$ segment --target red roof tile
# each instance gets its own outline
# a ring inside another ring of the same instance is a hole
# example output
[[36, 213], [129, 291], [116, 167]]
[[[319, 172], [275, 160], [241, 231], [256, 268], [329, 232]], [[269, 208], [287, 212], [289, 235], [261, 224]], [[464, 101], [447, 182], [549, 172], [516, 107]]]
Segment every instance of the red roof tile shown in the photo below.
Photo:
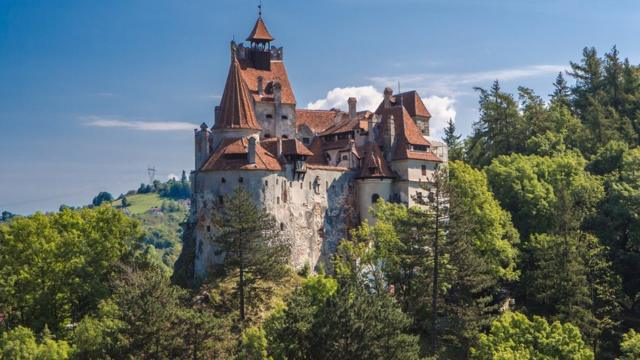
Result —
[[[273, 85], [276, 81], [280, 83], [281, 87], [281, 102], [285, 104], [296, 104], [296, 100], [283, 62], [279, 60], [272, 60], [270, 63], [270, 69], [266, 70], [262, 69], [256, 69], [251, 60], [247, 59], [239, 59], [242, 76], [249, 90], [255, 101], [274, 101]], [[258, 78], [260, 75], [263, 79], [263, 85], [264, 89], [262, 97], [258, 92]]]
[[364, 146], [362, 151], [364, 155], [359, 177], [362, 178], [392, 178], [394, 173], [390, 170], [378, 145], [369, 141]]
[[379, 141], [383, 141], [384, 135], [387, 130], [387, 123], [392, 115], [394, 119], [396, 139], [400, 138], [410, 144], [417, 145], [431, 145], [424, 137], [422, 133], [404, 107], [400, 106], [393, 106], [388, 108], [384, 108], [378, 113], [381, 115], [381, 119], [379, 135]]
[[300, 129], [300, 126], [305, 125], [311, 129], [315, 133], [319, 133], [323, 131], [335, 123], [336, 116], [341, 112], [337, 110], [316, 110], [300, 109], [296, 109], [296, 128]]
[[[411, 117], [418, 116], [429, 118], [432, 116], [426, 107], [424, 103], [418, 93], [414, 90], [415, 91], [404, 92], [406, 93], [397, 94], [393, 97], [391, 102], [391, 106], [399, 105], [402, 99], [402, 105], [406, 108], [408, 112]], [[384, 102], [379, 105], [376, 111], [376, 115], [377, 114], [381, 113], [382, 109], [384, 109]]]
[[246, 40], [253, 42], [269, 42], [275, 40], [271, 35], [267, 29], [262, 17], [259, 17], [256, 22], [250, 34]]
[[323, 131], [319, 135], [321, 136], [331, 134], [335, 134], [353, 131], [357, 129], [367, 130], [367, 122], [369, 117], [372, 116], [372, 113], [367, 111], [358, 113], [355, 118], [350, 118], [349, 114], [341, 112], [339, 117], [335, 123]]
[[254, 107], [251, 99], [249, 96], [247, 85], [241, 76], [238, 60], [234, 57], [232, 61], [220, 104], [220, 113], [218, 121], [214, 125], [214, 129], [233, 128], [255, 129], [260, 130], [261, 128], [255, 117]]
[[[282, 139], [282, 151], [283, 155], [296, 155], [313, 156], [314, 154], [303, 144], [299, 140], [295, 139]], [[273, 138], [269, 139], [263, 140], [260, 143], [264, 148], [272, 154], [275, 155], [277, 154], [277, 139]]]
[[236, 170], [260, 170], [281, 171], [282, 167], [277, 158], [258, 143], [256, 145], [256, 151], [255, 164], [249, 164], [247, 159], [248, 149], [248, 142], [247, 138], [241, 138], [237, 139], [224, 139], [217, 149], [204, 164], [200, 170], [201, 171]]

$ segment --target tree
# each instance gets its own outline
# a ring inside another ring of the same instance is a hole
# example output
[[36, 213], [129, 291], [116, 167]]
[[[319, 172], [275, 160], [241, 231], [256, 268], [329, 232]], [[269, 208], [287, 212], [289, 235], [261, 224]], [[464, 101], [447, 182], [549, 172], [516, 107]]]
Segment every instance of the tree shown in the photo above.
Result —
[[54, 360], [60, 360], [69, 359], [72, 351], [71, 346], [65, 341], [61, 340], [57, 341], [53, 339], [46, 328], [39, 343], [30, 328], [19, 326], [14, 329], [8, 331], [2, 334], [0, 338], [0, 359], [31, 359]]
[[555, 157], [525, 156], [518, 154], [496, 158], [486, 169], [487, 176], [491, 188], [501, 205], [511, 213], [515, 225], [525, 243], [531, 233], [567, 232], [578, 229], [584, 220], [595, 213], [596, 206], [602, 198], [604, 191], [599, 179], [585, 171], [586, 161], [579, 155], [572, 152]]
[[108, 280], [119, 271], [118, 263], [132, 261], [142, 235], [139, 224], [118, 211], [109, 207], [101, 207], [96, 209], [66, 210], [48, 215], [39, 213], [26, 217], [19, 217], [7, 224], [0, 225], [0, 300], [9, 326], [24, 325], [38, 332], [48, 326], [54, 333], [58, 333], [68, 324], [79, 321], [84, 315], [96, 309], [99, 302], [110, 295]]
[[406, 333], [411, 321], [409, 317], [403, 313], [392, 298], [385, 293], [368, 292], [363, 286], [356, 284], [346, 284], [342, 283], [334, 295], [328, 298], [322, 310], [317, 313], [321, 316], [314, 322], [311, 330], [312, 336], [311, 353], [312, 359], [419, 359], [418, 337]]
[[0, 219], [0, 221], [4, 222], [8, 222], [9, 220], [15, 216], [14, 214], [8, 211], [2, 211]]
[[448, 156], [449, 160], [461, 160], [463, 155], [463, 151], [461, 142], [460, 140], [462, 135], [456, 134], [456, 129], [455, 124], [451, 118], [450, 118], [444, 131], [444, 135], [443, 140], [448, 148]]
[[267, 340], [263, 329], [254, 327], [252, 328], [246, 329], [242, 337], [241, 351], [237, 359], [244, 360], [268, 360], [273, 359], [267, 355]]
[[571, 91], [564, 77], [562, 72], [559, 72], [553, 85], [554, 86], [554, 90], [552, 94], [550, 94], [550, 98], [552, 103], [565, 107], [570, 108], [570, 99]]
[[568, 323], [562, 324], [556, 321], [550, 325], [541, 317], [535, 317], [531, 320], [519, 313], [507, 312], [498, 319], [494, 321], [488, 334], [481, 334], [477, 345], [471, 349], [471, 359], [513, 359], [538, 359], [542, 360], [563, 359], [586, 360], [594, 359], [594, 353], [583, 343], [579, 329]]
[[480, 94], [480, 118], [473, 124], [473, 132], [467, 141], [466, 152], [466, 158], [472, 165], [481, 167], [489, 164], [492, 159], [500, 155], [504, 155], [522, 151], [527, 138], [527, 127], [523, 120], [513, 96], [501, 90], [499, 83], [496, 80], [490, 89], [475, 88]]
[[620, 346], [623, 356], [619, 357], [618, 360], [635, 360], [640, 358], [640, 334], [636, 333], [635, 330], [631, 329], [625, 334], [623, 336]]
[[225, 199], [224, 206], [219, 213], [214, 214], [214, 223], [216, 227], [216, 233], [213, 237], [213, 242], [220, 247], [221, 252], [224, 253], [224, 260], [220, 269], [226, 276], [237, 277], [237, 282], [234, 290], [238, 297], [239, 307], [239, 317], [243, 323], [246, 319], [246, 311], [247, 305], [253, 308], [256, 304], [251, 301], [247, 302], [247, 297], [254, 296], [259, 281], [269, 280], [273, 281], [281, 279], [288, 273], [287, 266], [289, 258], [290, 249], [285, 240], [280, 236], [275, 219], [264, 210], [257, 207], [246, 190], [239, 186], [234, 192], [232, 196]]
[[327, 299], [334, 295], [337, 289], [337, 280], [323, 275], [317, 275], [308, 278], [286, 299], [285, 307], [274, 312], [265, 322], [263, 326], [265, 329], [269, 347], [269, 353], [277, 359], [311, 359], [310, 347], [313, 341], [311, 330], [315, 320], [320, 317], [319, 313], [323, 308]]
[[99, 206], [104, 203], [107, 202], [112, 202], [114, 199], [112, 195], [110, 193], [106, 192], [100, 192], [97, 196], [93, 198], [92, 203], [95, 206]]
[[125, 196], [126, 197], [122, 197], [121, 203], [121, 207], [123, 208], [127, 208], [127, 207], [131, 206], [131, 204], [127, 197]]

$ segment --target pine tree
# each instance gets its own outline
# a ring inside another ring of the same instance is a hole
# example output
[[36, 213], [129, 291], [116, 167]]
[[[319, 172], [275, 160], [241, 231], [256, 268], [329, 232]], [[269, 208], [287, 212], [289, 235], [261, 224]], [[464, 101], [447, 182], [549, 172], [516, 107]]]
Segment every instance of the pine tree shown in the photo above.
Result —
[[449, 160], [460, 160], [462, 157], [462, 145], [460, 141], [461, 135], [456, 133], [456, 129], [455, 124], [451, 118], [450, 118], [444, 131], [444, 135], [443, 140], [448, 148], [448, 156]]
[[264, 210], [257, 207], [250, 195], [244, 188], [240, 187], [234, 191], [232, 196], [225, 199], [224, 206], [219, 213], [214, 214], [214, 223], [216, 227], [216, 233], [213, 237], [213, 243], [217, 245], [224, 256], [224, 260], [220, 270], [227, 276], [237, 277], [235, 289], [239, 303], [239, 317], [243, 323], [247, 317], [247, 308], [255, 308], [257, 299], [257, 285], [262, 281], [275, 281], [284, 277], [287, 273], [287, 266], [290, 252], [290, 248], [280, 234], [275, 219]]
[[562, 72], [559, 72], [553, 85], [554, 86], [554, 90], [550, 97], [552, 102], [564, 106], [569, 107], [570, 105], [569, 99], [570, 95], [570, 90], [564, 77]]

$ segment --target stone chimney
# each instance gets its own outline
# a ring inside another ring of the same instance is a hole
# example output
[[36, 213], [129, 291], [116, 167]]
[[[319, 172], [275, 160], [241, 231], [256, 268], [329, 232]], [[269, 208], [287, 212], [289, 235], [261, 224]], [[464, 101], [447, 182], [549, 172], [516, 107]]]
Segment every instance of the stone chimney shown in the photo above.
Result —
[[276, 154], [279, 159], [282, 155], [282, 139], [283, 138], [279, 137], [277, 139], [277, 146], [276, 150], [277, 154]]
[[249, 165], [250, 164], [255, 164], [256, 160], [256, 141], [255, 137], [250, 137], [248, 141], [248, 152], [247, 157]]
[[257, 79], [257, 88], [258, 94], [259, 96], [263, 96], [264, 87], [263, 86], [263, 78], [262, 76], [258, 76]]
[[387, 127], [385, 130], [385, 152], [387, 152], [387, 154], [391, 154], [393, 146], [394, 146], [395, 142], [395, 120], [393, 116], [390, 116], [387, 121]]
[[273, 87], [274, 99], [277, 105], [281, 103], [281, 98], [282, 86], [280, 82], [276, 80], [275, 82], [274, 80]]
[[384, 90], [384, 94], [383, 107], [386, 108], [387, 108], [391, 107], [391, 103], [393, 96], [393, 89], [389, 88], [391, 87], [386, 87]]
[[357, 101], [358, 100], [354, 97], [350, 97], [348, 98], [349, 116], [352, 120], [353, 119], [356, 117]]
[[380, 121], [380, 115], [376, 114], [374, 114], [369, 118], [368, 122], [368, 126], [367, 141], [372, 143], [375, 142], [375, 130], [376, 126]]
[[209, 137], [209, 132], [208, 127], [206, 123], [202, 123], [199, 130], [197, 129], [194, 130], [195, 136], [195, 169], [197, 170], [201, 168], [204, 163], [208, 160], [210, 152]]

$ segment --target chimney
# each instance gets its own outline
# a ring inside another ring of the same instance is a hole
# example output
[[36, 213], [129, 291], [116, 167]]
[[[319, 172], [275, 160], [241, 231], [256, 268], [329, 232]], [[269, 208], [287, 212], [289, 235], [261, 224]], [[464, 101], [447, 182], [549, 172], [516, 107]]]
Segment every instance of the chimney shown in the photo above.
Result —
[[250, 137], [248, 141], [248, 153], [247, 157], [249, 165], [250, 164], [255, 164], [256, 160], [256, 141], [255, 137]]
[[258, 76], [257, 79], [257, 88], [258, 94], [259, 96], [263, 96], [263, 78], [262, 76]]
[[277, 151], [276, 149], [277, 154], [276, 154], [278, 158], [280, 158], [282, 154], [282, 139], [283, 138], [279, 137], [277, 139]]
[[219, 120], [220, 112], [220, 106], [215, 106], [214, 113], [214, 126], [218, 124]]
[[389, 88], [391, 87], [386, 87], [384, 90], [384, 99], [383, 104], [384, 108], [389, 108], [391, 105], [392, 97], [393, 93], [393, 89]]
[[206, 123], [202, 123], [199, 130], [195, 128], [195, 169], [199, 170], [202, 165], [206, 162], [208, 158], [210, 153], [209, 140], [209, 132]]
[[354, 97], [350, 97], [348, 98], [349, 116], [352, 120], [353, 119], [356, 117], [356, 113], [357, 99]]
[[395, 121], [393, 115], [392, 115], [388, 118], [387, 123], [387, 128], [385, 132], [385, 150], [386, 152], [387, 150], [390, 155], [395, 142]]
[[274, 99], [277, 105], [281, 103], [281, 93], [282, 87], [281, 83], [277, 80], [275, 82], [274, 80], [273, 87]]
[[368, 127], [367, 131], [368, 131], [367, 141], [372, 143], [375, 142], [375, 129], [376, 125], [380, 122], [380, 116], [376, 114], [373, 114], [368, 120]]

